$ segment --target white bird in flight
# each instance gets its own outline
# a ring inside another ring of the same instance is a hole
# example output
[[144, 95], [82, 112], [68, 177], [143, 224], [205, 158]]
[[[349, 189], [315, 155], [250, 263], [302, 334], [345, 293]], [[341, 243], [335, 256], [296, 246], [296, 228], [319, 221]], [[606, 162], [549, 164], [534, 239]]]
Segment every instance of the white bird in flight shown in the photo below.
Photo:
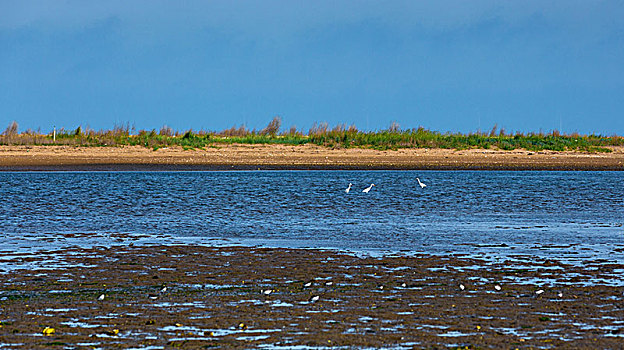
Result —
[[362, 191], [362, 192], [366, 193], [370, 193], [369, 192], [375, 184], [371, 184], [371, 185]]
[[348, 188], [345, 189], [345, 192], [348, 193], [349, 193], [352, 186], [352, 182], [351, 184], [350, 182]]
[[419, 184], [421, 188], [425, 188], [427, 185], [421, 182], [419, 178], [417, 178], [418, 184]]

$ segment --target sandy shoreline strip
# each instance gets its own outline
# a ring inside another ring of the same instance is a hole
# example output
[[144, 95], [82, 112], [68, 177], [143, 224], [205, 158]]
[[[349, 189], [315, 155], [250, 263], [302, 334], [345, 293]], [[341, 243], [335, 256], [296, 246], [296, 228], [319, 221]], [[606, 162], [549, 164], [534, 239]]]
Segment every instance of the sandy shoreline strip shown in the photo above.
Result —
[[507, 151], [488, 149], [455, 150], [441, 149], [405, 149], [382, 151], [367, 149], [333, 149], [309, 145], [294, 146], [286, 145], [220, 145], [203, 149], [184, 150], [180, 146], [154, 150], [139, 146], [109, 147], [37, 146], [0, 146], [0, 171], [86, 170], [196, 170], [287, 169], [299, 170], [308, 169], [390, 169], [475, 170], [624, 170], [624, 147], [613, 147], [611, 153], [596, 153], [543, 151], [537, 152], [522, 150]]

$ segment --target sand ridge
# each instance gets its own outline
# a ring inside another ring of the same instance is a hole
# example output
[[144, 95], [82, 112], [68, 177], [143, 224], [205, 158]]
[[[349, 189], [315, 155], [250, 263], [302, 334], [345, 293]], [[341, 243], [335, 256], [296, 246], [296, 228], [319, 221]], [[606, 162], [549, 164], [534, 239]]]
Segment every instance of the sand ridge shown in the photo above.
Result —
[[335, 149], [311, 145], [267, 145], [226, 144], [197, 149], [184, 149], [180, 147], [167, 147], [155, 150], [139, 146], [102, 147], [50, 146], [0, 146], [0, 170], [144, 170], [170, 169], [175, 170], [260, 169], [452, 169], [517, 170], [624, 170], [624, 147], [612, 147], [611, 153], [592, 153], [573, 151], [544, 151], [477, 149], [460, 150], [444, 149], [416, 149], [380, 150], [357, 148]]

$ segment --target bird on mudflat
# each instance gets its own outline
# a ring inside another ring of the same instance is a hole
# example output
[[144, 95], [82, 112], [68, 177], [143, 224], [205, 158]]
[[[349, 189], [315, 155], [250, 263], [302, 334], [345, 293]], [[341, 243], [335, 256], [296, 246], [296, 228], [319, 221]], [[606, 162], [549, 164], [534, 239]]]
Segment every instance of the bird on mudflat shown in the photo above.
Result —
[[375, 184], [372, 184], [361, 192], [365, 193], [369, 193], [369, 192], [372, 188], [373, 186], [374, 188]]

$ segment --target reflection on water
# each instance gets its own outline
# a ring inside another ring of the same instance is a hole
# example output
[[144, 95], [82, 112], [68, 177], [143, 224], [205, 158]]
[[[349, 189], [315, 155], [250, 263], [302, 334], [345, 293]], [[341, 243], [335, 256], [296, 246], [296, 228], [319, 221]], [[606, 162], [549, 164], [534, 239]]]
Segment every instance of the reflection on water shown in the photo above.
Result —
[[[248, 242], [281, 246], [330, 247], [360, 251], [384, 250], [437, 253], [446, 252], [509, 254], [532, 252], [541, 255], [606, 257], [621, 261], [624, 250], [624, 172], [519, 172], [475, 171], [237, 171], [233, 172], [81, 172], [59, 173], [0, 173], [0, 250], [16, 250], [16, 244], [33, 245], [66, 241], [75, 244], [94, 238], [102, 245], [115, 243], [113, 235], [122, 234], [149, 238], [180, 239], [216, 237]], [[360, 192], [372, 183], [376, 185], [369, 194]], [[421, 189], [415, 178], [420, 178], [428, 187]], [[355, 185], [348, 195], [344, 190], [350, 182]]]

